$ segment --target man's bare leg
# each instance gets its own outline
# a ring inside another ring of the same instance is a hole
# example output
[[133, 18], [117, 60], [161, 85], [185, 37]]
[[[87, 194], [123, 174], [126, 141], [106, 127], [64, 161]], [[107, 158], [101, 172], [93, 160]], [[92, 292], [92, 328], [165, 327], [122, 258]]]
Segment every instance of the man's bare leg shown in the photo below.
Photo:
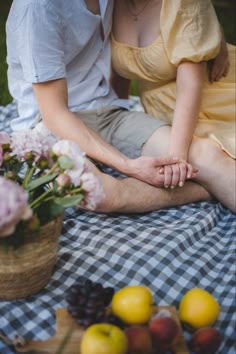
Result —
[[181, 188], [177, 188], [173, 190], [161, 188], [157, 188], [133, 178], [128, 178], [118, 179], [111, 176], [100, 171], [90, 162], [89, 163], [92, 170], [98, 177], [103, 187], [105, 196], [104, 200], [98, 205], [96, 211], [108, 213], [110, 212], [125, 213], [140, 213], [147, 212], [164, 208], [172, 207], [198, 201], [205, 201], [210, 199], [210, 196], [202, 186], [192, 182], [188, 182]]
[[[236, 213], [236, 168], [235, 161], [222, 151], [219, 145], [215, 142], [209, 139], [194, 138], [191, 145], [189, 153], [189, 162], [195, 167], [199, 169], [198, 175], [195, 179], [196, 182], [201, 184], [210, 194], [235, 213]], [[142, 154], [152, 156], [162, 156], [167, 154], [170, 131], [170, 126], [165, 126], [158, 129], [151, 137], [144, 146], [143, 149]]]

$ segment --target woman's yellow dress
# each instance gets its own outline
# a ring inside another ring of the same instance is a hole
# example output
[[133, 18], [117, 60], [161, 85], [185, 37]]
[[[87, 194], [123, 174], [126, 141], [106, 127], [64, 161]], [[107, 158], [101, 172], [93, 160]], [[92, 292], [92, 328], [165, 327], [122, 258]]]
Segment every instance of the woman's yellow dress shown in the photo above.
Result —
[[[191, 61], [195, 62], [208, 61], [216, 56], [219, 49], [221, 38], [220, 30], [214, 9], [210, 2], [206, 0], [193, 1], [179, 0], [163, 0], [160, 21], [161, 33], [152, 44], [146, 47], [133, 47], [117, 41], [112, 34], [112, 64], [116, 72], [126, 78], [139, 81], [139, 92], [142, 103], [146, 112], [171, 124], [176, 100], [176, 77], [178, 64], [183, 61]], [[236, 89], [235, 84], [236, 75], [235, 70], [235, 46], [228, 44], [230, 67], [228, 74], [217, 82], [210, 83], [208, 79], [208, 73], [205, 74], [201, 108], [195, 134], [201, 137], [208, 137], [217, 141], [225, 152], [235, 159], [236, 154], [235, 141], [235, 133], [236, 129], [235, 116]]]

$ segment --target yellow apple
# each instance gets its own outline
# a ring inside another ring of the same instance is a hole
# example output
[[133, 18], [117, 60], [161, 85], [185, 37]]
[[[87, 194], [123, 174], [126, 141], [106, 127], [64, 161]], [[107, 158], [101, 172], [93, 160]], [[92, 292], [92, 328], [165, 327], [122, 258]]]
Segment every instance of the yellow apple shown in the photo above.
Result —
[[128, 342], [126, 334], [121, 329], [114, 325], [106, 323], [100, 323], [98, 324], [94, 324], [88, 327], [85, 331], [83, 335], [81, 340], [80, 351], [81, 354], [126, 354], [128, 349]]
[[180, 302], [179, 309], [179, 317], [181, 321], [187, 326], [194, 329], [198, 329], [210, 326], [214, 324], [218, 317], [220, 312], [220, 307], [216, 299], [207, 291], [203, 289], [199, 288], [193, 288], [186, 293], [182, 298]]
[[128, 286], [117, 291], [114, 295], [112, 299], [112, 305], [111, 303], [112, 312], [124, 322], [128, 324], [133, 325], [144, 324], [148, 322], [151, 317], [153, 310], [153, 306], [154, 302], [152, 294], [148, 288], [144, 286], [140, 285], [134, 285], [132, 286]]

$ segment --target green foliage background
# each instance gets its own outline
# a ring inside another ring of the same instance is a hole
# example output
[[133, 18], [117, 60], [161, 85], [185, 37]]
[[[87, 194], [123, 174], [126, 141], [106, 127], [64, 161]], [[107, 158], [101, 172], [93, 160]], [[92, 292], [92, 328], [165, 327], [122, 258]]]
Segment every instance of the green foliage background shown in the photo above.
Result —
[[[6, 20], [12, 1], [13, 0], [0, 0], [0, 105], [5, 105], [9, 103], [12, 99], [10, 95], [8, 90], [7, 79], [6, 49], [5, 40], [5, 26]], [[226, 39], [229, 43], [236, 44], [236, 0], [213, 0], [214, 5], [219, 19], [224, 29]], [[131, 88], [131, 92], [134, 96], [138, 94], [136, 82], [133, 82]], [[171, 1], [176, 1], [174, 0], [168, 0]]]

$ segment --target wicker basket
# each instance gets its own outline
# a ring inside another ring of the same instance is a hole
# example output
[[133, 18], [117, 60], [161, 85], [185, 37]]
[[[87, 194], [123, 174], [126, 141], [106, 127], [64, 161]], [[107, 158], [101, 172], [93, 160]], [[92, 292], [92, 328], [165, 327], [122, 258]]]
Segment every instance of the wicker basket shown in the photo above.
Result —
[[56, 261], [58, 240], [61, 232], [63, 221], [63, 215], [61, 215], [42, 227], [39, 232], [35, 234], [25, 235], [25, 240], [24, 245], [15, 250], [10, 249], [6, 252], [5, 250], [0, 248], [0, 300], [12, 300], [21, 298], [25, 298], [37, 292], [46, 286], [51, 277], [54, 265]]

